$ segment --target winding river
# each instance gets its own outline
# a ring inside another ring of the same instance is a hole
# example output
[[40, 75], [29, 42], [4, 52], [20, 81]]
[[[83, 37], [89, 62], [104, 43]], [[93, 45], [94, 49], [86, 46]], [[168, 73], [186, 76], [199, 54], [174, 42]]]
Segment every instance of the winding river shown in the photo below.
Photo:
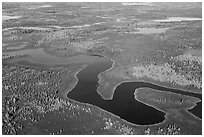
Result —
[[[120, 117], [132, 123], [142, 125], [146, 125], [155, 124], [163, 121], [165, 113], [162, 112], [152, 107], [146, 105], [136, 100], [135, 101], [134, 95], [135, 89], [142, 87], [147, 87], [159, 90], [172, 92], [190, 96], [198, 97], [200, 100], [202, 95], [193, 93], [186, 93], [182, 91], [174, 89], [170, 89], [152, 84], [144, 82], [126, 82], [119, 85], [116, 89], [112, 100], [106, 100], [102, 99], [100, 95], [96, 91], [98, 83], [98, 75], [102, 72], [108, 69], [112, 66], [112, 62], [109, 60], [105, 60], [103, 61], [94, 63], [89, 65], [84, 69], [82, 70], [77, 74], [78, 82], [74, 89], [73, 89], [68, 93], [68, 97], [77, 101], [94, 105], [99, 107]], [[198, 105], [194, 108], [198, 107], [199, 108], [193, 111], [191, 112], [194, 113], [199, 117], [202, 115], [200, 110], [202, 109], [202, 103], [198, 103]]]
[[[80, 102], [87, 103], [97, 106], [122, 118], [129, 122], [136, 124], [142, 125], [146, 125], [155, 124], [163, 121], [165, 113], [158, 110], [154, 108], [144, 104], [134, 99], [134, 95], [135, 89], [142, 87], [147, 87], [163, 91], [167, 91], [175, 93], [187, 95], [196, 97], [202, 100], [201, 95], [193, 93], [189, 93], [174, 89], [171, 89], [144, 82], [126, 82], [121, 84], [117, 86], [112, 100], [105, 100], [101, 98], [101, 96], [97, 93], [98, 79], [98, 75], [102, 72], [106, 71], [108, 69], [112, 66], [112, 61], [106, 58], [98, 56], [81, 55], [68, 58], [61, 58], [48, 54], [41, 48], [37, 49], [31, 49], [20, 51], [2, 53], [5, 55], [10, 55], [14, 54], [16, 55], [25, 54], [30, 56], [20, 58], [12, 59], [8, 62], [12, 63], [17, 62], [24, 60], [35, 63], [40, 64], [61, 64], [84, 63], [89, 65], [77, 74], [78, 82], [74, 88], [66, 95], [70, 98]], [[202, 118], [202, 104], [200, 101], [192, 110], [188, 110], [196, 116]]]

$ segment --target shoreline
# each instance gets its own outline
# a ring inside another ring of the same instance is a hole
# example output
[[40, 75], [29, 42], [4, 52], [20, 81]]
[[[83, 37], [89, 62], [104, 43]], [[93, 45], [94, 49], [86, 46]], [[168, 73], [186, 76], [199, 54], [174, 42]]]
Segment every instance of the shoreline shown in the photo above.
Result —
[[[169, 122], [167, 121], [171, 121], [171, 117], [170, 119], [171, 113], [169, 113], [152, 105], [150, 105], [141, 101], [139, 101], [136, 97], [135, 99], [140, 102], [146, 105], [154, 108], [157, 110], [165, 113], [164, 116], [164, 120], [161, 122], [155, 124], [143, 125], [136, 124], [129, 122], [126, 120], [117, 115], [107, 111], [97, 106], [87, 103], [80, 102], [75, 100], [68, 97], [69, 92], [70, 92], [74, 89], [77, 84], [79, 80], [77, 76], [81, 71], [82, 70], [89, 66], [87, 65], [93, 64], [91, 63], [83, 63], [82, 67], [79, 68], [75, 73], [71, 73], [71, 83], [65, 87], [65, 90], [60, 95], [61, 98], [67, 100], [67, 99], [78, 103], [83, 105], [87, 105], [93, 108], [95, 108], [99, 111], [101, 111], [109, 114], [114, 117], [118, 118], [122, 121], [134, 127], [147, 127], [163, 125], [164, 124]], [[170, 89], [172, 89], [167, 86], [163, 86], [161, 83], [161, 86], [155, 82], [149, 82], [144, 80], [134, 80], [130, 79], [132, 80], [123, 80], [114, 86], [113, 85], [112, 94], [112, 98], [110, 99], [113, 99], [114, 94], [117, 87], [122, 84], [124, 83], [131, 82], [142, 82], [147, 83], [154, 84], [158, 86], [163, 87]], [[105, 58], [112, 61], [112, 66], [108, 69], [102, 72], [101, 72], [97, 75], [98, 79], [98, 83], [100, 83], [100, 81], [103, 76], [102, 76], [104, 73], [109, 71], [115, 67], [115, 61], [112, 59], [105, 56], [102, 56]], [[62, 66], [71, 65], [69, 64], [64, 65], [56, 64], [54, 65], [46, 65], [44, 66], [50, 67], [50, 66], [54, 67], [58, 66]], [[196, 117], [191, 113], [184, 109], [186, 112], [198, 120], [203, 120]], [[103, 97], [98, 90], [98, 88], [97, 86], [96, 92], [104, 99]], [[66, 76], [64, 76], [64, 81], [66, 84]], [[37, 64], [35, 63], [34, 63], [27, 61], [32, 64]], [[177, 94], [179, 93], [169, 92], [171, 93]], [[195, 105], [194, 107], [196, 106], [196, 102], [194, 105]], [[135, 90], [139, 89], [141, 88], [138, 88]], [[23, 64], [18, 64], [21, 65]], [[191, 93], [193, 92], [188, 92]], [[198, 94], [201, 95], [203, 94]], [[176, 88], [175, 90], [177, 90]], [[166, 91], [168, 92], [170, 91]], [[196, 94], [195, 92], [194, 94]], [[161, 91], [162, 93], [162, 90]]]
[[114, 117], [116, 117], [123, 121], [124, 122], [130, 124], [130, 125], [136, 127], [134, 126], [139, 127], [144, 127], [149, 126], [163, 124], [161, 123], [165, 122], [165, 115], [167, 114], [164, 114], [164, 120], [161, 122], [155, 124], [145, 125], [141, 125], [132, 123], [124, 119], [123, 119], [119, 116], [113, 113], [107, 111], [95, 105], [88, 103], [80, 102], [75, 100], [68, 97], [69, 92], [70, 92], [74, 89], [77, 84], [79, 80], [77, 76], [81, 71], [81, 70], [85, 69], [88, 65], [83, 65], [85, 66], [81, 68], [76, 72], [72, 74], [73, 78], [73, 82], [74, 81], [71, 85], [72, 86], [64, 90], [65, 91], [61, 94], [61, 98], [66, 99], [67, 101], [67, 99], [78, 103], [84, 105], [88, 105], [94, 108], [97, 108], [98, 111], [102, 111], [111, 115]]
[[[62, 94], [65, 95], [66, 95], [66, 99], [67, 99], [71, 100], [80, 104], [87, 105], [88, 105], [94, 108], [97, 108], [97, 110], [102, 111], [111, 115], [118, 118], [126, 123], [130, 124], [131, 126], [138, 127], [156, 126], [158, 126], [166, 123], [171, 120], [169, 118], [168, 116], [171, 114], [167, 114], [169, 113], [163, 110], [161, 110], [152, 106], [150, 106], [156, 109], [165, 113], [164, 116], [164, 120], [161, 122], [154, 124], [146, 125], [142, 125], [136, 124], [129, 122], [124, 119], [121, 118], [121, 117], [114, 114], [103, 109], [99, 107], [89, 103], [85, 103], [77, 101], [68, 97], [68, 93], [71, 92], [71, 91], [77, 84], [79, 80], [78, 79], [77, 74], [79, 74], [79, 72], [83, 69], [84, 69], [89, 65], [87, 65], [81, 68], [75, 73], [71, 76], [75, 76], [73, 77], [74, 81], [72, 85], [73, 86], [65, 90], [66, 91]], [[148, 105], [149, 106], [148, 104], [144, 103], [144, 104]], [[138, 101], [140, 102], [142, 103], [144, 102]], [[137, 102], [138, 100], [136, 98]]]
[[[183, 109], [184, 110], [195, 118], [199, 120], [203, 120], [202, 119], [194, 115], [190, 112], [187, 110], [190, 110], [194, 108], [197, 104], [198, 103], [203, 101], [199, 99], [198, 98], [184, 95], [179, 95], [182, 96], [183, 96], [187, 98], [191, 98], [195, 99], [195, 101], [190, 103], [192, 103], [192, 106], [187, 107], [183, 107], [179, 108], [179, 110]], [[137, 96], [138, 92], [143, 92], [140, 90], [146, 89], [150, 89], [152, 88], [140, 87], [142, 88], [137, 88], [134, 93], [134, 98], [138, 101], [154, 108], [167, 114], [165, 115], [168, 115], [168, 112], [159, 108], [156, 106], [152, 104], [153, 105], [143, 102], [145, 101], [141, 101]], [[162, 92], [162, 91], [154, 89], [156, 92]], [[167, 93], [170, 94], [177, 95], [177, 93]]]
[[[118, 86], [122, 85], [121, 84], [134, 82], [138, 83], [136, 82], [141, 82], [150, 84], [158, 86], [164, 88], [168, 89], [177, 90], [181, 92], [183, 92], [183, 94], [196, 94], [198, 96], [202, 96], [202, 93], [193, 92], [191, 91], [185, 90], [181, 88], [171, 87], [170, 87], [166, 84], [171, 84], [169, 83], [164, 83], [157, 81], [145, 80], [145, 78], [141, 78], [141, 79], [142, 80], [138, 79], [122, 80], [120, 79], [116, 81], [113, 82], [118, 84], [112, 86], [108, 86], [112, 88], [109, 88], [111, 92], [108, 93], [108, 97], [104, 96], [104, 93], [102, 92], [100, 92], [100, 85], [97, 89], [97, 93], [105, 100], [112, 100], [114, 95], [114, 93]], [[101, 76], [103, 72], [98, 75], [99, 79], [98, 83], [99, 83], [103, 86], [104, 84], [102, 80], [103, 78], [103, 76]], [[167, 92], [171, 92], [171, 91], [165, 91]], [[174, 92], [172, 92], [172, 93], [176, 93]], [[189, 96], [191, 95], [186, 95]], [[179, 94], [178, 92], [177, 94]]]

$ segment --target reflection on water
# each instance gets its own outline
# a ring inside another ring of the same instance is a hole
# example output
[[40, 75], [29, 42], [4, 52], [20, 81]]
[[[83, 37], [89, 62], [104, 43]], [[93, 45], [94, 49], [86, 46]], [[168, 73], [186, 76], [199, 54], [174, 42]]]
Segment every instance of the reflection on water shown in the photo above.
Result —
[[82, 54], [75, 56], [67, 58], [63, 58], [55, 56], [52, 55], [45, 52], [44, 52], [43, 48], [39, 48], [37, 49], [28, 49], [20, 51], [10, 52], [4, 52], [3, 55], [30, 55], [24, 57], [13, 59], [9, 61], [10, 63], [15, 62], [22, 61], [20, 60], [25, 60], [33, 63], [44, 64], [63, 64], [80, 63], [90, 63], [98, 61], [102, 61], [104, 59], [100, 57], [86, 55]]
[[136, 28], [140, 31], [134, 33], [144, 34], [148, 34], [161, 33], [165, 32], [168, 28]]
[[202, 18], [195, 18], [181, 17], [170, 17], [170, 18], [159, 20], [153, 20], [156, 22], [174, 22], [187, 21], [191, 21], [202, 20]]

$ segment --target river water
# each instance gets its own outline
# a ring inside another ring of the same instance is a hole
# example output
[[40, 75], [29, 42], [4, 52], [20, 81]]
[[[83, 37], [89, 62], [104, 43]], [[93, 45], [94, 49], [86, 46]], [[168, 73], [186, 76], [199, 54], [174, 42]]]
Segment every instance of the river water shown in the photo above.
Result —
[[[152, 84], [143, 82], [128, 82], [120, 84], [116, 89], [112, 100], [106, 100], [102, 99], [100, 95], [96, 92], [98, 81], [98, 74], [108, 69], [112, 66], [112, 62], [108, 60], [104, 60], [103, 62], [97, 62], [90, 65], [81, 71], [77, 74], [78, 82], [74, 89], [73, 89], [68, 93], [68, 97], [75, 100], [80, 102], [92, 104], [99, 107], [120, 117], [132, 123], [142, 125], [146, 125], [158, 123], [163, 121], [165, 113], [162, 112], [152, 107], [146, 105], [136, 100], [135, 101], [134, 95], [135, 89], [142, 87], [147, 87], [159, 90], [182, 94], [185, 95], [197, 97], [201, 99], [201, 95], [193, 93], [186, 93], [182, 91], [174, 89], [170, 89]], [[198, 109], [197, 109], [191, 112], [194, 113], [199, 117], [201, 117], [201, 111], [198, 111], [202, 109], [202, 107], [201, 102], [200, 105], [197, 105]]]
[[[147, 87], [164, 91], [168, 91], [181, 94], [184, 94], [184, 92], [178, 90], [166, 88], [148, 83], [142, 82], [128, 82], [120, 84], [116, 89], [112, 100], [103, 100], [97, 92], [98, 79], [98, 75], [102, 72], [106, 71], [108, 69], [112, 66], [112, 61], [102, 57], [98, 56], [80, 55], [68, 58], [62, 58], [58, 57], [45, 53], [43, 49], [29, 49], [27, 50], [12, 52], [3, 53], [3, 55], [10, 55], [14, 54], [16, 55], [25, 54], [30, 56], [28, 57], [24, 57], [10, 60], [10, 63], [17, 62], [22, 60], [26, 60], [34, 63], [45, 64], [64, 64], [79, 63], [83, 63], [90, 64], [82, 70], [77, 74], [78, 82], [76, 86], [66, 95], [70, 98], [80, 102], [87, 103], [97, 106], [122, 118], [130, 122], [135, 124], [146, 125], [158, 123], [163, 121], [165, 113], [162, 112], [154, 108], [144, 104], [134, 99], [134, 93], [136, 88]], [[202, 103], [198, 103], [198, 104], [194, 109], [190, 110], [193, 114], [201, 118], [202, 114]], [[186, 95], [197, 97], [201, 99], [201, 95], [193, 93], [185, 93]]]

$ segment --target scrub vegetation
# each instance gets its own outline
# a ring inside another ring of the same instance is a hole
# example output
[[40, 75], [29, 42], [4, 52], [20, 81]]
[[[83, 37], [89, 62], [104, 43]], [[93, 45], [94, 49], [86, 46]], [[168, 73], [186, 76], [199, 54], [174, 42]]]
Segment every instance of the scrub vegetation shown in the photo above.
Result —
[[[16, 52], [28, 49], [34, 49], [43, 48], [45, 53], [62, 58], [66, 58], [81, 55], [81, 54], [106, 57], [114, 62], [112, 67], [108, 70], [99, 74], [99, 78], [97, 90], [101, 97], [110, 100], [113, 96], [115, 87], [119, 84], [127, 81], [136, 82], [140, 81], [152, 83], [167, 87], [183, 90], [183, 92], [190, 92], [202, 94], [202, 19], [202, 3], [101, 3], [10, 3], [2, 2], [2, 9], [2, 108], [2, 134], [14, 134], [201, 134], [201, 126], [202, 120], [190, 113], [187, 109], [195, 107], [197, 102], [202, 101], [197, 98], [180, 95], [146, 88], [136, 90], [135, 95], [135, 99], [147, 105], [149, 105], [166, 113], [165, 121], [152, 125], [134, 125], [96, 106], [78, 102], [67, 97], [67, 91], [73, 88], [77, 84], [76, 75], [88, 63], [73, 63], [65, 65], [32, 64], [28, 61], [22, 64], [17, 62], [10, 64], [9, 61], [21, 58], [25, 58], [30, 55], [25, 55], [9, 54], [9, 52]], [[173, 17], [181, 18], [181, 20], [169, 21], [167, 20]], [[182, 18], [189, 18], [189, 20], [182, 20]], [[181, 117], [183, 121], [178, 121]]]

